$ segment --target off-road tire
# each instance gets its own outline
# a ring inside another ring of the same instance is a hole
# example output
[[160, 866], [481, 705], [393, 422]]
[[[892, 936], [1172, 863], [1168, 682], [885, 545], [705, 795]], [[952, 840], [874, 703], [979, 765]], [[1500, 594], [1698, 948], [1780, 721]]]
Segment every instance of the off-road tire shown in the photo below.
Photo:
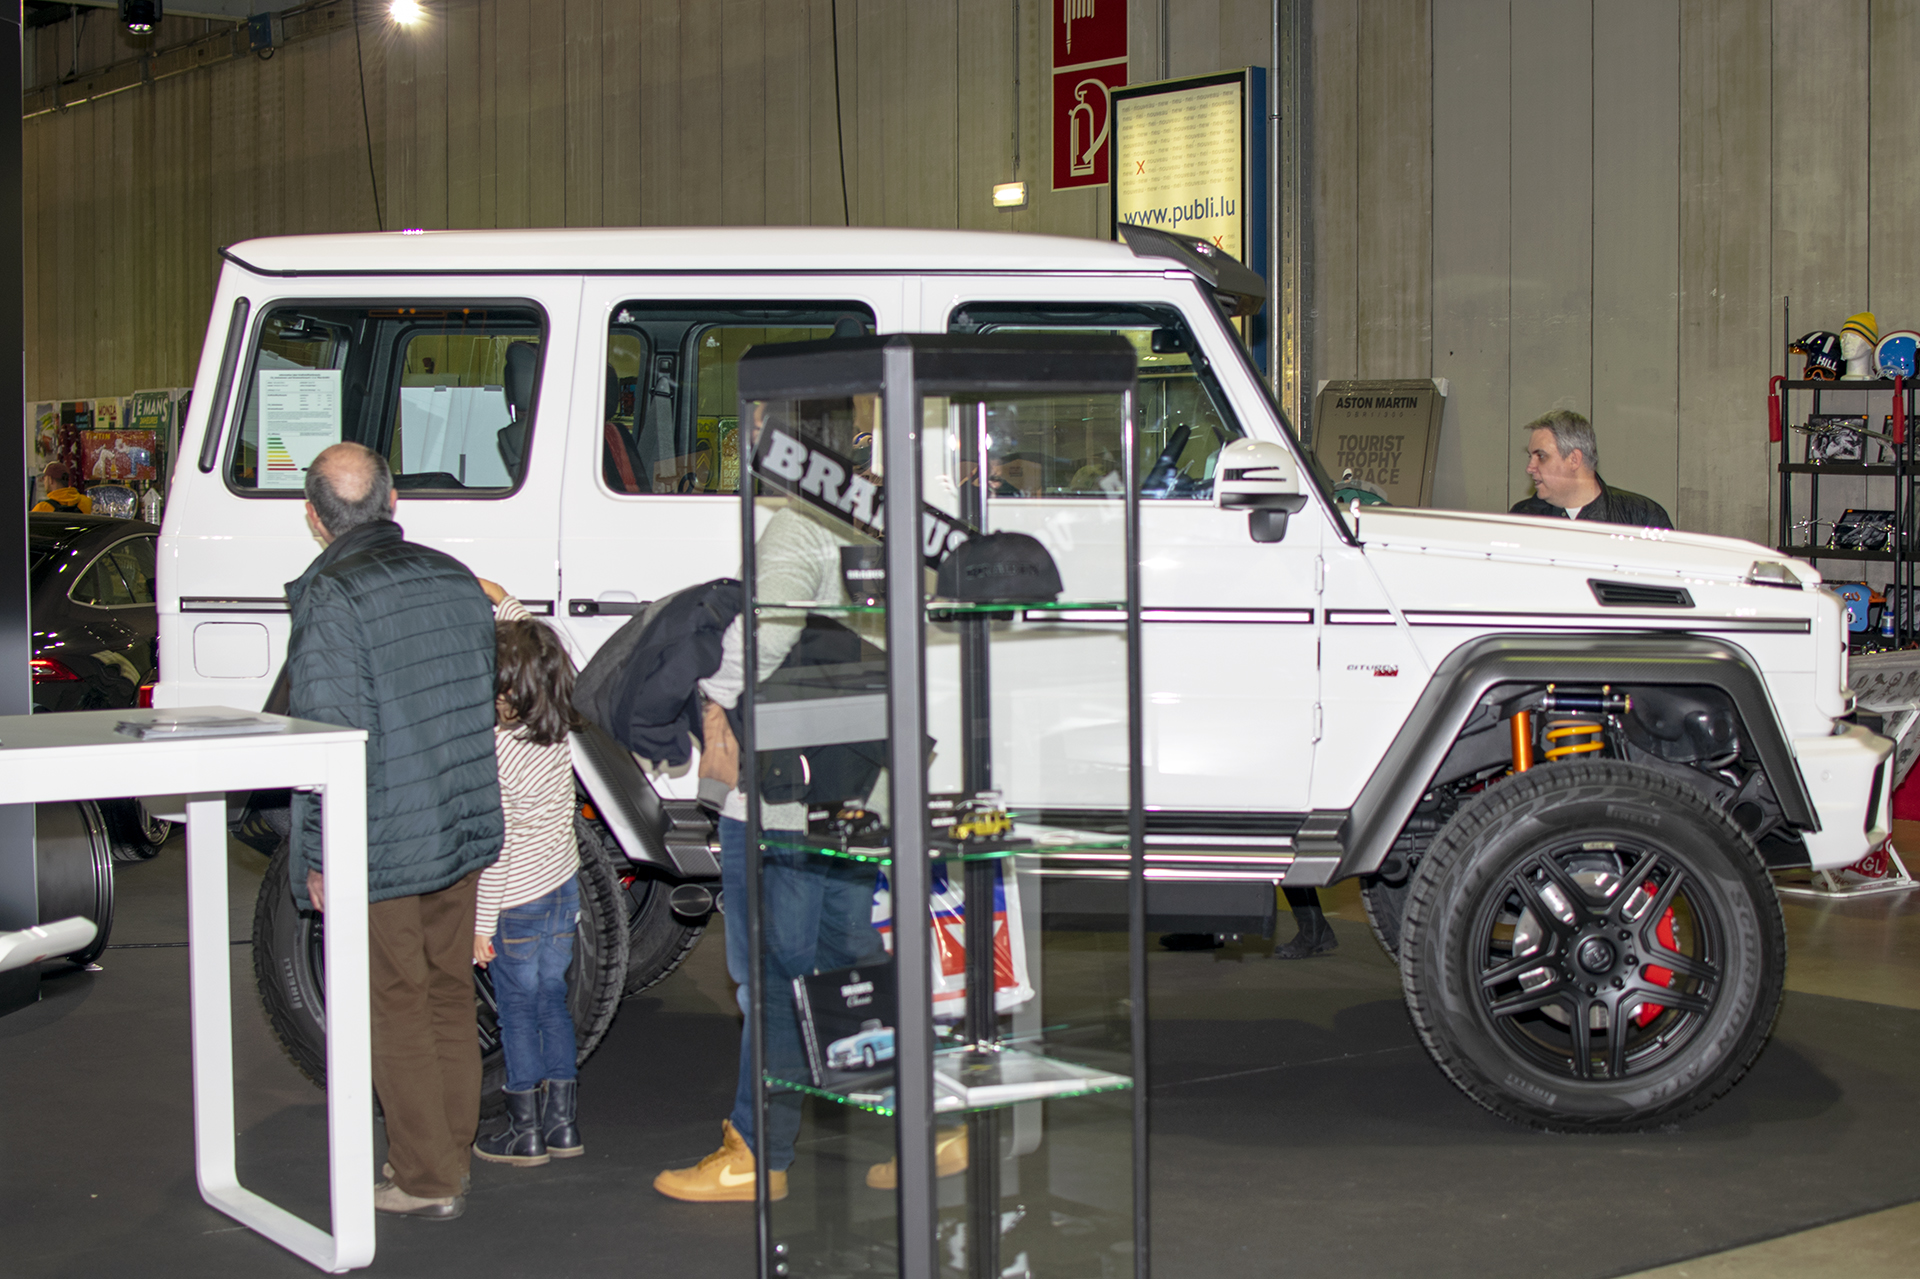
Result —
[[112, 841], [112, 859], [117, 862], [133, 863], [148, 860], [155, 856], [170, 838], [174, 823], [153, 816], [139, 799], [111, 799], [97, 801]]
[[635, 996], [669, 976], [685, 961], [705, 930], [704, 922], [689, 922], [676, 915], [669, 903], [672, 883], [639, 870], [620, 855], [611, 836], [598, 821], [583, 818], [576, 822], [584, 858], [589, 841], [593, 842], [599, 855], [617, 870], [627, 922], [628, 956], [622, 998]]
[[96, 935], [86, 946], [62, 957], [71, 965], [82, 969], [95, 962], [107, 949], [115, 917], [115, 875], [109, 824], [96, 800], [35, 805], [36, 844], [35, 853], [39, 921], [43, 923], [78, 916], [95, 923]]
[[1413, 874], [1418, 864], [1417, 858], [1411, 871], [1396, 883], [1377, 875], [1364, 878], [1361, 883], [1361, 896], [1370, 926], [1377, 942], [1390, 959], [1398, 965], [1406, 903], [1410, 892]]
[[1744, 833], [1681, 779], [1627, 762], [1549, 763], [1498, 784], [1459, 811], [1437, 836], [1413, 877], [1403, 923], [1401, 968], [1407, 1004], [1422, 1041], [1447, 1076], [1481, 1106], [1524, 1125], [1562, 1132], [1632, 1131], [1671, 1123], [1716, 1101], [1744, 1075], [1766, 1043], [1782, 1000], [1787, 947], [1781, 908], [1757, 851]]
[[[284, 843], [271, 859], [256, 904], [253, 932], [254, 969], [264, 1011], [274, 1035], [295, 1065], [316, 1085], [325, 1087], [325, 1056], [322, 916], [298, 911], [288, 884], [288, 849]], [[568, 976], [570, 1010], [575, 1024], [578, 1060], [583, 1063], [598, 1045], [617, 1011], [626, 970], [627, 946], [623, 893], [618, 873], [583, 818], [575, 816], [582, 865], [575, 879], [580, 894], [581, 917]], [[476, 1029], [482, 1053], [482, 1114], [491, 1115], [502, 1109], [505, 1077], [490, 979], [485, 970], [475, 968]]]

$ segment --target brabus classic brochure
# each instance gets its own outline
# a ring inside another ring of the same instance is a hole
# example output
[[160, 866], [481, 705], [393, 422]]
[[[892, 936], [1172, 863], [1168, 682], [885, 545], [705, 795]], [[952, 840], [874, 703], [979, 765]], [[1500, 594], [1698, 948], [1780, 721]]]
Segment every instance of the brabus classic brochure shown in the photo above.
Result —
[[793, 978], [796, 1010], [814, 1086], [833, 1092], [876, 1091], [891, 1085], [894, 1053], [895, 973], [891, 963], [884, 957], [878, 962]]

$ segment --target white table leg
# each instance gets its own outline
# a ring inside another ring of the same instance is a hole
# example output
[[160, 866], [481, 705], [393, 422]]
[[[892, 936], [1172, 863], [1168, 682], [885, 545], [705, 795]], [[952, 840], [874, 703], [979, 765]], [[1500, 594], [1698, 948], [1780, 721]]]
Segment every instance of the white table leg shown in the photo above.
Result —
[[370, 973], [368, 947], [368, 906], [367, 827], [364, 753], [357, 745], [330, 749], [330, 784], [324, 792], [323, 823], [327, 888], [326, 1005], [329, 1100], [329, 1152], [335, 1272], [370, 1264], [375, 1252], [374, 1180], [370, 1035]]
[[327, 941], [328, 1105], [329, 1183], [333, 1231], [330, 1235], [239, 1184], [236, 1169], [226, 847], [225, 796], [193, 796], [186, 805], [191, 1002], [197, 1176], [203, 1198], [211, 1205], [324, 1271], [338, 1273], [368, 1265], [374, 1255], [374, 1229], [366, 898], [364, 765], [359, 750], [340, 751], [331, 775], [348, 778], [326, 790]]
[[236, 1166], [231, 1017], [229, 922], [224, 795], [188, 797], [186, 808], [186, 844], [192, 1062], [194, 1097], [196, 1172], [203, 1197], [216, 1206], [239, 1189]]

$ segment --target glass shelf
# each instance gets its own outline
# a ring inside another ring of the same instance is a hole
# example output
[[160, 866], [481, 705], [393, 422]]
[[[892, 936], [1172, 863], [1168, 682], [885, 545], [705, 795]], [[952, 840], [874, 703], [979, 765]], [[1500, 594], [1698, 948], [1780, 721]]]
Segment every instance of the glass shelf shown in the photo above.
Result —
[[[1012, 613], [1067, 612], [1086, 610], [1117, 611], [1119, 615], [1113, 620], [1124, 620], [1124, 601], [1102, 600], [1067, 600], [1024, 602], [969, 602], [929, 598], [925, 603], [928, 613], [940, 615], [999, 615]], [[842, 615], [883, 615], [887, 611], [885, 603], [863, 604], [817, 601], [756, 601], [753, 608], [757, 614], [778, 613], [812, 613]]]
[[[994, 860], [1024, 855], [1039, 855], [1128, 849], [1128, 837], [1123, 833], [1101, 832], [1045, 826], [1015, 822], [1011, 840], [959, 846], [935, 840], [929, 848], [929, 859], [969, 862]], [[890, 846], [844, 846], [812, 832], [800, 837], [784, 836], [778, 846], [850, 861], [887, 865], [893, 861]], [[773, 846], [762, 842], [762, 852]]]
[[[1131, 1077], [1087, 1064], [1060, 1059], [1031, 1049], [974, 1045], [934, 1053], [935, 1112], [951, 1114], [1000, 1109], [1029, 1101], [1064, 1099], [1131, 1089]], [[833, 1089], [767, 1076], [769, 1086], [789, 1089], [888, 1117], [895, 1115], [891, 1068], [851, 1078], [843, 1088]]]

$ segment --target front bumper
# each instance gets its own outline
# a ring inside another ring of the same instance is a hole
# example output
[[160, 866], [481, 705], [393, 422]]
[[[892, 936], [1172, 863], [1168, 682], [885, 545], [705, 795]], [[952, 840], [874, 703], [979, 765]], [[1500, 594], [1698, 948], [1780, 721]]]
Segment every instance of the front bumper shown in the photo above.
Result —
[[1848, 725], [1832, 736], [1793, 739], [1793, 747], [1822, 829], [1802, 834], [1814, 870], [1836, 869], [1856, 862], [1887, 839], [1891, 831], [1892, 741], [1857, 725]]

